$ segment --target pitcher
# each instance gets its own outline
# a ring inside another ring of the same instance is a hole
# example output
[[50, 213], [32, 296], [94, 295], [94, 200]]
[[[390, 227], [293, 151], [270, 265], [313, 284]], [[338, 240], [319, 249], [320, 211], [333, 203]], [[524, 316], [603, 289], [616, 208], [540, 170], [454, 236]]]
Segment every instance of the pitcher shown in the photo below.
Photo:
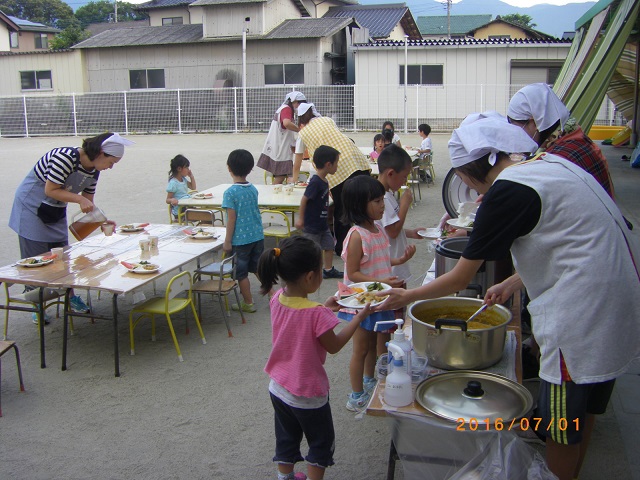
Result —
[[105, 222], [107, 221], [107, 218], [102, 210], [95, 206], [93, 210], [78, 219], [76, 218], [84, 212], [78, 211], [71, 218], [72, 222], [69, 229], [74, 236], [78, 241], [82, 240], [88, 236]]

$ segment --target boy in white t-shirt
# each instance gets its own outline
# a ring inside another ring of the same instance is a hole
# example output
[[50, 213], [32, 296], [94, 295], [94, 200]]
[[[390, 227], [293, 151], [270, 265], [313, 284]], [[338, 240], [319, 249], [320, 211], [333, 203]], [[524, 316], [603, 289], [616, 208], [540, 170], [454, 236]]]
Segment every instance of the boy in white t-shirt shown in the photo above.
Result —
[[[422, 160], [426, 157], [431, 154], [432, 150], [432, 143], [429, 137], [431, 130], [430, 126], [427, 124], [420, 124], [418, 127], [418, 132], [422, 140], [420, 148], [418, 150], [420, 160]], [[430, 175], [426, 170], [420, 169], [420, 177], [422, 181], [429, 183], [433, 181]]]

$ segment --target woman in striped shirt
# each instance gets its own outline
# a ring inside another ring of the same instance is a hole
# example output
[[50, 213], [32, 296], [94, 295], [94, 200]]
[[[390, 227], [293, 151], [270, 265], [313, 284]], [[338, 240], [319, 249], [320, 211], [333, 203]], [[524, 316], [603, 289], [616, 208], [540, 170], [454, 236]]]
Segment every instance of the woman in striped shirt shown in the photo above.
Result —
[[134, 144], [114, 133], [105, 133], [94, 137], [85, 139], [81, 147], [62, 147], [53, 149], [42, 156], [17, 189], [9, 222], [9, 227], [19, 235], [20, 249], [23, 258], [34, 256], [47, 252], [52, 248], [66, 246], [68, 242], [66, 211], [67, 203], [77, 203], [82, 211], [86, 213], [94, 209], [93, 199], [100, 171], [112, 168], [123, 157], [125, 145]]

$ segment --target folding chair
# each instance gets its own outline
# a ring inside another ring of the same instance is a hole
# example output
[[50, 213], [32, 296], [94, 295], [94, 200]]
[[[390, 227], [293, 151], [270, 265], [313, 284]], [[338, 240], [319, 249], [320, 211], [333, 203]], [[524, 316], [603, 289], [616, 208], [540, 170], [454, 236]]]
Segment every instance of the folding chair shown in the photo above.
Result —
[[[1, 361], [2, 357], [8, 350], [13, 349], [15, 353], [17, 365], [20, 388], [21, 392], [25, 391], [22, 374], [21, 367], [19, 352], [17, 347], [14, 341], [0, 341], [0, 388], [1, 386]], [[1, 398], [0, 396], [0, 417], [2, 417]]]
[[219, 208], [201, 209], [196, 209], [190, 208], [183, 211], [185, 223], [197, 225], [215, 225], [217, 221], [222, 226], [224, 226], [224, 210]]
[[293, 234], [299, 232], [295, 227], [291, 228], [291, 221], [288, 216], [284, 212], [277, 210], [262, 210], [261, 213], [263, 228], [265, 237], [275, 237], [277, 246], [279, 239], [289, 237]]

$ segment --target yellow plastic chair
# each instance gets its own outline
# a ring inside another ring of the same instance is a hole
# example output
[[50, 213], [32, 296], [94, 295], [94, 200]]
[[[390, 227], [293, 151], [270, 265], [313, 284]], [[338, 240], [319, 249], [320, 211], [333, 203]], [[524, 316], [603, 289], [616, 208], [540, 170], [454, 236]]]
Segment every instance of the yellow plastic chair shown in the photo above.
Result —
[[[8, 328], [9, 314], [10, 310], [6, 309], [12, 304], [24, 305], [36, 309], [38, 308], [39, 293], [37, 289], [21, 294], [11, 294], [9, 289], [12, 285], [4, 282], [5, 300], [5, 320], [3, 336], [3, 340], [8, 340]], [[44, 293], [45, 311], [49, 308], [55, 306], [57, 307], [56, 317], [59, 317], [59, 307], [64, 305], [64, 297], [65, 291], [61, 290], [45, 289]], [[69, 317], [70, 323], [70, 334], [74, 335], [73, 322], [72, 317]], [[36, 312], [38, 323], [38, 333], [41, 319], [39, 313]]]
[[[206, 344], [206, 340], [203, 333], [193, 300], [192, 291], [192, 278], [190, 273], [186, 271], [173, 277], [168, 284], [164, 297], [151, 298], [140, 305], [133, 308], [130, 313], [129, 318], [131, 355], [135, 355], [134, 340], [134, 329], [143, 318], [151, 318], [152, 326], [152, 341], [155, 341], [155, 315], [164, 315], [167, 321], [180, 363], [183, 359], [175, 333], [171, 319], [171, 315], [179, 312], [190, 306], [203, 343]], [[177, 297], [177, 295], [184, 292], [188, 295], [184, 298]], [[139, 315], [134, 322], [134, 315]]]
[[185, 207], [178, 207], [178, 214], [177, 218], [173, 215], [172, 210], [172, 205], [168, 205], [169, 223], [172, 224], [176, 223], [181, 225], [185, 223], [184, 215], [185, 217], [184, 208]]
[[[425, 180], [429, 188], [432, 183], [435, 185], [436, 178], [435, 169], [433, 165], [433, 153], [423, 155], [425, 156], [418, 161], [419, 170], [420, 178]], [[430, 179], [426, 176], [429, 175]]]
[[[1, 375], [1, 359], [4, 354], [11, 349], [13, 349], [15, 353], [18, 373], [20, 389], [21, 393], [25, 391], [22, 374], [19, 352], [17, 346], [14, 341], [0, 341], [0, 377]], [[0, 398], [0, 417], [2, 417], [1, 400]]]
[[190, 208], [185, 210], [183, 214], [184, 220], [187, 224], [200, 225], [210, 225], [215, 226], [217, 222], [222, 226], [224, 226], [224, 210], [219, 208], [200, 209]]
[[263, 228], [265, 237], [274, 237], [276, 240], [276, 245], [278, 244], [280, 239], [289, 237], [293, 234], [298, 232], [297, 228], [291, 226], [291, 221], [288, 216], [284, 212], [277, 210], [262, 210], [261, 213]]
[[265, 170], [264, 175], [264, 181], [265, 185], [268, 185], [273, 183], [273, 175], [269, 172]]
[[[236, 265], [236, 255], [225, 258], [221, 263], [213, 264], [198, 270], [194, 274], [194, 283], [192, 289], [193, 293], [197, 295], [198, 299], [198, 311], [201, 311], [200, 300], [201, 294], [209, 294], [217, 297], [219, 302], [220, 306], [228, 332], [229, 337], [233, 337], [227, 317], [231, 317], [228, 307], [227, 297], [232, 291], [235, 295], [237, 305], [241, 305], [239, 293], [239, 288], [238, 283], [235, 279]], [[212, 279], [206, 280], [201, 280], [201, 275], [210, 275]], [[240, 313], [242, 320], [242, 324], [246, 323], [244, 315], [240, 308]], [[217, 272], [213, 273], [211, 266], [214, 265], [218, 266]], [[223, 305], [223, 297], [226, 301]], [[215, 274], [216, 279], [212, 278]]]

